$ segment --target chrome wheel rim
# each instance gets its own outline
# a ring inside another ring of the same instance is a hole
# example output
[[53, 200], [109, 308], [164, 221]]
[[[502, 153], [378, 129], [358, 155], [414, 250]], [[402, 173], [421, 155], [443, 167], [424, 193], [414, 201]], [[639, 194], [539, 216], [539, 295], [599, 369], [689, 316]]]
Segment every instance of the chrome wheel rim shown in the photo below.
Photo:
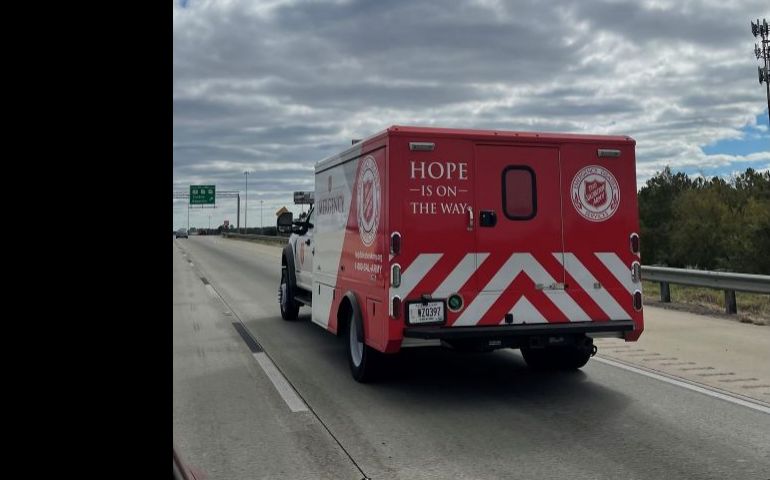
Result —
[[359, 342], [357, 339], [357, 326], [355, 321], [351, 318], [350, 322], [349, 343], [349, 347], [352, 360], [355, 366], [357, 367], [361, 365], [363, 352], [363, 342]]

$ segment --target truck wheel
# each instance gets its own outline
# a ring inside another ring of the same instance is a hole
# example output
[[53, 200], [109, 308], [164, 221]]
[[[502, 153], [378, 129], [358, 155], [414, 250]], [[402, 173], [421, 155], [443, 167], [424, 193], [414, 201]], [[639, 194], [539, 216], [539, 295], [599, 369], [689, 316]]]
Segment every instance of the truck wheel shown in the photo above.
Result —
[[357, 381], [363, 383], [374, 381], [377, 377], [382, 354], [365, 344], [365, 342], [358, 340], [357, 323], [352, 312], [348, 316], [347, 327], [348, 332], [347, 339], [347, 348], [349, 364], [353, 378]]
[[299, 305], [294, 299], [293, 294], [293, 286], [289, 284], [288, 274], [286, 265], [282, 267], [281, 280], [278, 293], [281, 315], [284, 320], [294, 320], [298, 319]]
[[529, 367], [536, 370], [576, 370], [584, 366], [593, 354], [593, 346], [572, 346], [570, 347], [561, 347], [533, 349], [526, 347], [522, 347], [521, 350], [524, 359]]

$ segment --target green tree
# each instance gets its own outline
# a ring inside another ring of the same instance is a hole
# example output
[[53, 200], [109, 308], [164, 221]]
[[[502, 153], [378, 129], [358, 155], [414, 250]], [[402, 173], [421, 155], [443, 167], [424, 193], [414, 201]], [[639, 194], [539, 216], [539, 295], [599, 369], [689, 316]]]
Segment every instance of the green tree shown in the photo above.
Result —
[[641, 252], [642, 258], [645, 264], [669, 264], [671, 260], [671, 235], [673, 227], [673, 206], [676, 199], [682, 192], [693, 188], [693, 182], [682, 172], [674, 174], [667, 165], [663, 171], [658, 173], [647, 181], [638, 194], [640, 222]]
[[770, 274], [770, 183], [770, 172], [759, 173], [749, 168], [728, 181], [720, 177], [690, 179], [685, 173], [674, 173], [667, 167], [649, 180], [639, 193], [642, 257], [645, 264], [660, 263], [676, 267], [694, 267], [704, 269], [719, 269], [749, 273]]
[[740, 217], [739, 235], [736, 242], [730, 247], [734, 249], [733, 269], [740, 272], [770, 275], [770, 198], [763, 198], [759, 196], [755, 196], [748, 199]]
[[672, 220], [676, 228], [671, 229], [669, 265], [684, 268], [714, 269], [730, 262], [726, 255], [729, 250], [727, 247], [730, 243], [737, 225], [729, 207], [720, 196], [720, 189], [716, 188], [693, 189], [683, 192], [674, 200]]

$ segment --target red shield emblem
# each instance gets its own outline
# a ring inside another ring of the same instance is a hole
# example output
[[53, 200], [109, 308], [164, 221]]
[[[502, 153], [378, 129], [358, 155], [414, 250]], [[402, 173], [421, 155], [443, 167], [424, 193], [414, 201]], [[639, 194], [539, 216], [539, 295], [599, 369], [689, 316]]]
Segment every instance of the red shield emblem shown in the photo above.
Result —
[[369, 180], [364, 182], [363, 186], [364, 188], [364, 218], [367, 223], [371, 222], [374, 213], [373, 208], [373, 180]]
[[606, 182], [602, 181], [594, 180], [592, 181], [584, 181], [585, 189], [584, 198], [587, 203], [596, 209], [607, 202], [606, 186]]

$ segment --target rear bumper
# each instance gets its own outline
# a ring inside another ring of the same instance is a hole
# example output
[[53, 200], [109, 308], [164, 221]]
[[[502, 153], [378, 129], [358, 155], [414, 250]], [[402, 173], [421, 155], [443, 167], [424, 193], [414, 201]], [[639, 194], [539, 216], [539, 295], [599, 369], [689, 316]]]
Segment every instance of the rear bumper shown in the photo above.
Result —
[[403, 337], [410, 338], [451, 340], [494, 339], [500, 339], [512, 337], [520, 337], [585, 334], [615, 332], [628, 332], [634, 330], [634, 322], [630, 320], [613, 320], [615, 321], [595, 322], [563, 323], [514, 325], [455, 327], [431, 326], [417, 326], [404, 328]]

